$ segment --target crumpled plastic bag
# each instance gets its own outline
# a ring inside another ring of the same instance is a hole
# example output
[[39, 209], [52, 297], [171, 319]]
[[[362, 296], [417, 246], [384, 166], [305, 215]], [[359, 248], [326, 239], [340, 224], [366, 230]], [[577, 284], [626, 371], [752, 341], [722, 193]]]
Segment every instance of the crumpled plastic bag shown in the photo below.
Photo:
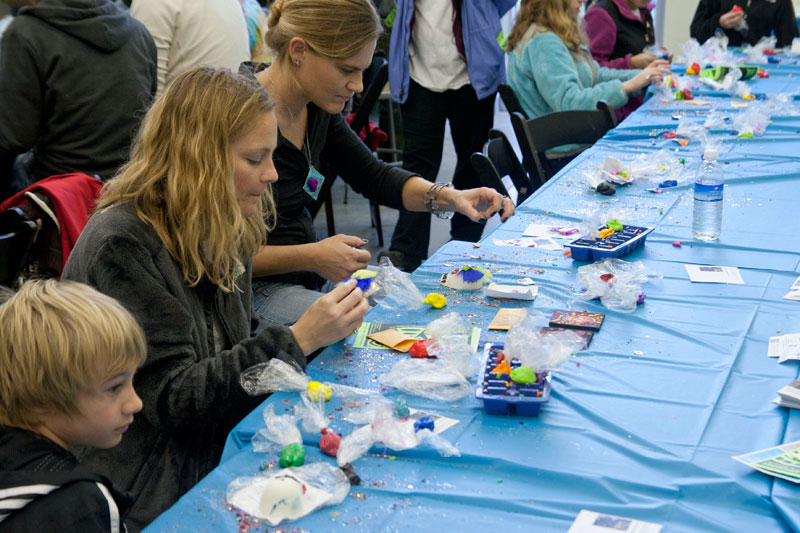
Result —
[[[635, 311], [641, 295], [643, 294], [641, 286], [645, 283], [659, 279], [663, 277], [660, 273], [646, 268], [641, 261], [629, 262], [616, 258], [612, 258], [579, 267], [577, 274], [577, 281], [585, 290], [577, 294], [576, 298], [580, 300], [590, 300], [598, 298], [606, 308], [629, 313]], [[600, 277], [613, 274], [607, 281]]]
[[688, 116], [681, 116], [676, 131], [676, 135], [686, 138], [691, 139], [697, 138], [702, 140], [708, 136], [708, 132], [703, 125], [691, 120]]
[[375, 294], [375, 298], [379, 301], [379, 305], [387, 309], [394, 310], [417, 309], [424, 305], [424, 296], [414, 284], [409, 275], [395, 267], [386, 256], [380, 259], [376, 281], [381, 288]]
[[289, 392], [306, 390], [311, 379], [298, 368], [274, 357], [267, 362], [255, 365], [245, 370], [240, 376], [240, 383], [243, 389], [250, 395], [261, 395], [281, 391]]
[[414, 359], [410, 358], [398, 361], [387, 374], [382, 375], [381, 383], [386, 386], [390, 386], [409, 394], [440, 401], [454, 401], [465, 397], [472, 391], [472, 387], [462, 373], [449, 362], [443, 359]]
[[750, 106], [742, 112], [736, 115], [733, 119], [733, 129], [739, 132], [740, 137], [750, 134], [753, 136], [762, 136], [768, 126], [770, 119], [769, 115], [765, 113], [761, 107], [757, 106]]
[[346, 475], [338, 468], [328, 463], [319, 462], [280, 470], [267, 471], [262, 475], [237, 478], [230, 482], [225, 493], [228, 503], [255, 517], [265, 521], [271, 526], [278, 526], [281, 522], [294, 520], [303, 517], [320, 508], [341, 503], [349, 495], [350, 483]]
[[263, 415], [266, 427], [256, 432], [252, 439], [252, 444], [254, 452], [265, 453], [279, 452], [286, 446], [290, 444], [302, 444], [302, 436], [296, 424], [296, 417], [290, 414], [284, 415], [279, 415], [275, 414], [273, 405], [269, 404], [263, 410]]
[[509, 359], [518, 359], [523, 366], [527, 366], [537, 373], [555, 370], [575, 353], [586, 347], [586, 341], [573, 331], [568, 330], [542, 335], [541, 330], [540, 320], [535, 317], [528, 317], [510, 328], [506, 337], [503, 351]]
[[392, 408], [384, 410], [374, 410], [375, 418], [365, 425], [357, 428], [349, 435], [342, 439], [337, 456], [337, 464], [342, 465], [352, 462], [366, 454], [373, 445], [397, 451], [402, 451], [419, 447], [428, 447], [436, 450], [443, 456], [460, 456], [459, 450], [449, 441], [427, 429], [415, 430], [413, 419], [401, 419], [396, 417]]
[[661, 149], [654, 153], [642, 154], [626, 164], [628, 175], [635, 179], [646, 179], [657, 182], [661, 182], [667, 179], [672, 179], [679, 182], [689, 178], [688, 174], [681, 177], [685, 172], [685, 166], [675, 154], [669, 150], [665, 149]]
[[743, 46], [741, 51], [747, 56], [747, 62], [750, 63], [763, 64], [768, 62], [767, 58], [763, 52], [767, 49], [775, 49], [777, 42], [777, 38], [774, 36], [764, 36], [754, 45], [746, 44]]
[[428, 353], [448, 363], [460, 372], [462, 376], [468, 379], [476, 375], [480, 368], [480, 357], [470, 344], [473, 326], [468, 321], [457, 313], [450, 313], [429, 323], [426, 329], [429, 335], [435, 342], [429, 345], [427, 349]]
[[730, 115], [718, 110], [711, 110], [708, 114], [703, 126], [709, 130], [723, 130], [730, 129]]

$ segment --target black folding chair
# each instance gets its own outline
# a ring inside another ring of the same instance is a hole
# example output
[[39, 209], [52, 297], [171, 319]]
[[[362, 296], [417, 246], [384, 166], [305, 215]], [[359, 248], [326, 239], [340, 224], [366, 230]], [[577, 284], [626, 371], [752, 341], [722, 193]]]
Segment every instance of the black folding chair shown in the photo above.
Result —
[[534, 185], [529, 179], [505, 134], [501, 130], [491, 129], [489, 133], [489, 139], [485, 145], [482, 153], [476, 152], [471, 155], [470, 161], [483, 186], [493, 188], [502, 194], [509, 196], [508, 191], [501, 178], [508, 176], [517, 192], [516, 204], [519, 205], [539, 187], [538, 183]]
[[[539, 180], [542, 185], [555, 174], [564, 164], [604, 136], [607, 131], [617, 126], [613, 108], [604, 101], [599, 101], [596, 110], [575, 110], [555, 112], [527, 120], [524, 115], [518, 112], [511, 113], [511, 120], [522, 154], [522, 163], [532, 181]], [[561, 159], [559, 166], [555, 167], [548, 162], [545, 152], [553, 148], [570, 144], [581, 145], [580, 149]]]
[[0, 284], [12, 288], [20, 276], [37, 231], [37, 226], [35, 222], [26, 219], [22, 210], [18, 208], [11, 208], [0, 213]]
[[503, 102], [509, 114], [516, 112], [521, 113], [526, 118], [528, 118], [517, 97], [512, 88], [506, 84], [500, 84], [498, 87], [498, 91]]
[[[369, 122], [369, 117], [378, 102], [382, 90], [388, 79], [388, 62], [384, 57], [375, 56], [372, 63], [364, 73], [363, 78], [366, 89], [361, 93], [357, 101], [357, 108], [350, 124], [351, 128], [358, 134]], [[316, 215], [324, 203], [326, 212], [326, 223], [329, 236], [336, 234], [331, 193], [332, 186], [337, 176], [330, 170], [322, 173], [327, 176], [317, 201], [308, 207], [313, 219]], [[384, 245], [379, 206], [376, 202], [370, 200], [371, 223], [376, 229], [380, 246]], [[365, 143], [369, 146], [371, 141], [368, 127]], [[345, 203], [347, 203], [347, 190], [345, 189]]]

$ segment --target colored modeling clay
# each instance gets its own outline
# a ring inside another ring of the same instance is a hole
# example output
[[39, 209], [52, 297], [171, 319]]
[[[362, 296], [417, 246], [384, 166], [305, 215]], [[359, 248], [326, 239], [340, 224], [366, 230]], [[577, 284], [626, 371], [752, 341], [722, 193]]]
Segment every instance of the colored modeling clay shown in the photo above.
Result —
[[737, 135], [737, 138], [753, 138], [753, 133], [751, 132], [744, 132]]
[[769, 78], [769, 76], [770, 76], [768, 72], [764, 70], [759, 70], [757, 73], [757, 77], [762, 78]]
[[672, 241], [672, 246], [677, 247], [681, 247], [682, 245], [682, 241], [674, 241], [673, 243]]
[[742, 96], [743, 99], [746, 100], [755, 100], [756, 96], [750, 93]]
[[734, 5], [731, 12], [736, 13], [744, 11], [742, 7], [738, 5]]
[[611, 273], [601, 274], [600, 278], [602, 281], [607, 282], [613, 278], [614, 278], [614, 274]]
[[305, 451], [302, 445], [294, 443], [291, 443], [284, 447], [280, 453], [279, 464], [281, 468], [300, 466], [304, 465]]
[[426, 297], [424, 301], [425, 304], [430, 305], [435, 309], [440, 309], [446, 306], [447, 302], [446, 298], [442, 295], [438, 293], [429, 293]]
[[659, 184], [659, 187], [664, 188], [673, 187], [677, 186], [677, 181], [675, 180], [665, 180]]
[[674, 132], [667, 132], [662, 135], [662, 138], [665, 139], [671, 139], [676, 137], [676, 132], [672, 131]]
[[414, 358], [428, 358], [429, 356], [427, 349], [427, 340], [418, 340], [414, 342], [409, 350], [409, 354]]
[[511, 368], [509, 363], [505, 360], [504, 360], [497, 364], [491, 372], [494, 373], [499, 373], [510, 374], [511, 372]]
[[640, 293], [637, 299], [637, 305], [639, 305], [643, 304], [646, 298], [646, 296], [644, 293]]
[[513, 370], [510, 375], [512, 380], [513, 381], [518, 384], [524, 384], [533, 383], [537, 381], [536, 373], [529, 367], [522, 366]]
[[324, 384], [317, 381], [310, 381], [307, 386], [308, 395], [313, 401], [318, 402], [322, 400], [327, 401], [331, 398], [332, 390], [329, 386]]
[[615, 232], [619, 232], [623, 230], [623, 225], [616, 219], [609, 221], [606, 223], [607, 227], [615, 231]]
[[607, 228], [600, 231], [600, 237], [601, 239], [605, 239], [613, 235], [614, 234], [614, 230], [609, 228]]
[[607, 182], [603, 181], [596, 187], [596, 191], [601, 194], [608, 196], [614, 195], [616, 193], [616, 189], [614, 185]]
[[336, 457], [342, 437], [340, 434], [338, 434], [327, 428], [323, 428], [321, 431], [321, 435], [319, 443], [320, 451], [325, 454], [332, 457]]
[[428, 429], [433, 432], [434, 428], [434, 421], [432, 417], [427, 415], [422, 417], [414, 423], [414, 428], [415, 432], [419, 431], [423, 429]]
[[687, 88], [686, 88], [681, 91], [682, 96], [682, 99], [686, 100], [690, 100], [694, 99], [692, 92]]
[[395, 414], [398, 418], [403, 419], [410, 417], [410, 411], [408, 406], [405, 400], [400, 398], [395, 401]]
[[501, 350], [500, 349], [497, 353], [496, 359], [495, 360], [495, 364], [499, 364], [501, 362], [505, 360], [505, 356], [503, 351]]

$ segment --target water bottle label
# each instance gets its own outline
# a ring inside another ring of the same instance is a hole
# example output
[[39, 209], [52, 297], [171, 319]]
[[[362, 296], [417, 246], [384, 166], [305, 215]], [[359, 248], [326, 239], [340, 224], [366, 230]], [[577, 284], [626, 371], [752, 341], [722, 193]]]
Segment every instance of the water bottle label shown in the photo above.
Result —
[[713, 202], [722, 201], [723, 197], [723, 184], [709, 185], [696, 183], [694, 187], [694, 199], [698, 201]]

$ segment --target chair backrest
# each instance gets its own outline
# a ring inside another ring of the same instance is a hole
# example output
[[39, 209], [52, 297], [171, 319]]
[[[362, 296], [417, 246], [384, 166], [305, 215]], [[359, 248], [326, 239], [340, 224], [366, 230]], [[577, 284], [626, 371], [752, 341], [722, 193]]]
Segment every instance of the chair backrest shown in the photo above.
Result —
[[388, 63], [386, 59], [379, 56], [375, 56], [370, 66], [364, 73], [364, 89], [359, 100], [359, 104], [352, 121], [350, 125], [354, 131], [359, 132], [362, 128], [368, 124], [369, 117], [378, 101], [382, 90], [388, 79]]
[[527, 116], [512, 88], [506, 84], [500, 84], [498, 87], [498, 91], [503, 102], [507, 110], [510, 114], [515, 112], [520, 113], [527, 118]]
[[505, 134], [501, 130], [491, 129], [489, 133], [489, 139], [484, 147], [483, 153], [477, 152], [472, 154], [470, 160], [475, 171], [484, 186], [493, 188], [502, 194], [508, 195], [508, 191], [501, 178], [508, 176], [517, 191], [517, 205], [527, 198], [538, 188], [538, 184], [532, 184], [522, 166]]
[[38, 228], [36, 223], [26, 219], [25, 215], [20, 208], [11, 208], [0, 213], [0, 286], [14, 287], [16, 280], [20, 277]]
[[597, 103], [597, 110], [572, 110], [551, 113], [527, 120], [521, 113], [511, 113], [511, 120], [523, 157], [523, 165], [533, 181], [538, 177], [542, 184], [554, 175], [547, 162], [545, 152], [559, 146], [571, 144], [581, 145], [585, 150], [617, 125], [613, 109], [604, 100]]

